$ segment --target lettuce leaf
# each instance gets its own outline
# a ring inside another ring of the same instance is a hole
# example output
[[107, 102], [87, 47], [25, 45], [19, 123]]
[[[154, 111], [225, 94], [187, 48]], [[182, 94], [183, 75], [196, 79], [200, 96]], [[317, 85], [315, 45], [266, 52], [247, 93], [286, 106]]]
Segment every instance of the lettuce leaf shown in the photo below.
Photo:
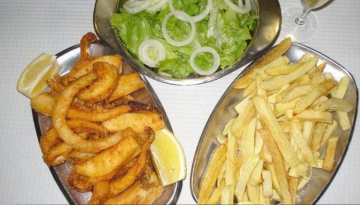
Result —
[[[220, 68], [224, 69], [231, 66], [243, 56], [244, 52], [252, 38], [257, 24], [258, 17], [252, 12], [245, 14], [241, 14], [237, 13], [220, 0], [214, 0], [212, 9], [209, 15], [201, 21], [196, 23], [196, 35], [194, 40], [190, 44], [180, 47], [173, 46], [166, 42], [162, 34], [161, 28], [162, 22], [166, 15], [170, 13], [168, 4], [160, 11], [152, 13], [144, 11], [134, 14], [129, 14], [123, 9], [121, 9], [110, 17], [110, 23], [117, 33], [122, 42], [132, 54], [139, 58], [138, 49], [142, 41], [149, 39], [155, 39], [161, 42], [164, 46], [166, 50], [166, 59], [160, 62], [158, 66], [154, 70], [170, 73], [174, 78], [185, 78], [189, 75], [194, 72], [190, 65], [189, 60], [191, 54], [197, 49], [204, 46], [208, 46], [214, 48], [219, 54], [221, 59]], [[166, 25], [167, 30], [170, 37], [177, 41], [182, 41], [190, 34], [191, 30], [190, 24], [177, 19], [176, 17], [170, 17]], [[207, 4], [207, 0], [173, 0], [174, 7], [178, 10], [182, 10], [192, 16], [201, 13], [205, 8]], [[196, 64], [200, 69], [208, 70], [211, 66], [211, 55], [200, 55], [194, 59]]]

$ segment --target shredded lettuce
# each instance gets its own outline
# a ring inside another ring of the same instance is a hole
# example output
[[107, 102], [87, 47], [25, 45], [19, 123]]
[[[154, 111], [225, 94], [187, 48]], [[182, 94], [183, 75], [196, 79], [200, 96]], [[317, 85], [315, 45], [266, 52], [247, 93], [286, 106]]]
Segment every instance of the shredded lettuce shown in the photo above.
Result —
[[[220, 0], [214, 0], [211, 12], [206, 18], [196, 23], [196, 34], [195, 38], [190, 44], [180, 47], [173, 46], [167, 43], [162, 34], [161, 28], [162, 22], [166, 15], [170, 13], [170, 9], [167, 3], [161, 11], [152, 13], [144, 11], [134, 14], [128, 14], [124, 9], [120, 9], [110, 17], [110, 23], [127, 49], [135, 56], [139, 59], [138, 49], [140, 45], [144, 40], [151, 39], [155, 39], [161, 42], [164, 46], [166, 50], [166, 59], [159, 62], [159, 65], [153, 70], [169, 73], [175, 78], [185, 78], [195, 71], [190, 66], [189, 59], [191, 54], [197, 49], [203, 46], [208, 46], [213, 48], [220, 54], [220, 68], [225, 69], [231, 66], [243, 56], [244, 52], [252, 38], [256, 25], [258, 17], [252, 11], [246, 14], [241, 14], [237, 13]], [[175, 17], [170, 17], [166, 25], [167, 30], [170, 37], [177, 41], [181, 41], [187, 37], [190, 33], [191, 27], [189, 23], [179, 20]], [[208, 0], [173, 0], [175, 9], [183, 11], [192, 16], [199, 14], [205, 9]], [[200, 55], [194, 60], [197, 66], [205, 70], [211, 68], [211, 57], [208, 55]]]

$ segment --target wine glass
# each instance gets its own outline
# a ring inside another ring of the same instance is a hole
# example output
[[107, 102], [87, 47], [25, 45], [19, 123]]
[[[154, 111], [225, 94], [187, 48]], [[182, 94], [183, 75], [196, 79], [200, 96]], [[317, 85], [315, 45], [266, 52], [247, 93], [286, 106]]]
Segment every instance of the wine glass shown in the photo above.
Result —
[[302, 7], [292, 7], [285, 9], [282, 13], [282, 24], [281, 33], [285, 38], [290, 37], [293, 41], [297, 42], [302, 43], [310, 41], [315, 37], [319, 27], [319, 25], [317, 17], [311, 10], [318, 8], [322, 6], [330, 0], [301, 0]]

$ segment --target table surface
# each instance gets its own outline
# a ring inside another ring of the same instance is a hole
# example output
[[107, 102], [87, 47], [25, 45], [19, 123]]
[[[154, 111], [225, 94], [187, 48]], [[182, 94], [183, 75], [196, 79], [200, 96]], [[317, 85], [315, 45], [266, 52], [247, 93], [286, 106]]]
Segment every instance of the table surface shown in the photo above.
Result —
[[[22, 71], [30, 61], [42, 52], [55, 54], [73, 45], [78, 44], [81, 37], [88, 32], [93, 31], [92, 16], [95, 0], [63, 0], [59, 1], [41, 0], [0, 0], [0, 39], [2, 47], [0, 51], [0, 67], [3, 72], [0, 76], [0, 86], [2, 98], [0, 102], [0, 129], [2, 133], [0, 137], [0, 204], [66, 204], [67, 202], [54, 180], [47, 166], [44, 164], [35, 131], [28, 99], [16, 91], [16, 82]], [[210, 114], [223, 93], [244, 68], [242, 68], [220, 79], [206, 84], [193, 86], [172, 86], [148, 79], [160, 99], [167, 113], [175, 133], [185, 149], [188, 168], [188, 176], [183, 183], [183, 187], [178, 204], [195, 204], [190, 192], [189, 176], [193, 157], [200, 136]], [[360, 43], [358, 36], [360, 32], [360, 23], [359, 0], [334, 0], [324, 8], [314, 11], [318, 17], [320, 24], [319, 32], [313, 40], [305, 44], [323, 53], [338, 62], [350, 71], [359, 83], [360, 77]], [[359, 136], [360, 128], [357, 122], [352, 141], [340, 170], [330, 186], [320, 200], [318, 204], [342, 204], [359, 203], [358, 194], [360, 190], [360, 178], [358, 174], [360, 166], [360, 153], [357, 149], [360, 145]], [[301, 5], [299, 0], [279, 0], [282, 10], [288, 7]], [[277, 43], [284, 38], [280, 36]]]

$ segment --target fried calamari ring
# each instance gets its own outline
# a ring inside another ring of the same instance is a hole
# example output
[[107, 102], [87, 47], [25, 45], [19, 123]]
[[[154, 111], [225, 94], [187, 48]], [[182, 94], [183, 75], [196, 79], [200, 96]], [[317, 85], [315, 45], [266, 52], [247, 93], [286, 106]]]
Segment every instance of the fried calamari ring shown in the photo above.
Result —
[[117, 86], [117, 82], [118, 74], [117, 70], [113, 65], [103, 62], [98, 62], [93, 64], [93, 72], [95, 72], [97, 76], [97, 78], [91, 85], [91, 86], [80, 91], [77, 95], [77, 97], [81, 100], [95, 103], [104, 100], [113, 93]]
[[114, 118], [122, 114], [130, 111], [131, 109], [132, 108], [128, 105], [122, 105], [109, 109], [107, 109], [101, 106], [97, 107], [95, 110], [87, 111], [83, 110], [73, 107], [69, 109], [67, 113], [67, 117], [70, 119], [75, 119], [86, 120], [96, 122], [100, 122]]
[[108, 63], [112, 65], [116, 68], [118, 73], [121, 73], [122, 71], [123, 62], [121, 56], [117, 54], [116, 55], [112, 55], [100, 56], [95, 59], [91, 61], [87, 61], [80, 65], [74, 65], [74, 66], [66, 76], [63, 77], [66, 79], [61, 81], [66, 84], [66, 80], [68, 81], [72, 81], [84, 75], [85, 75], [93, 69], [93, 65], [98, 62], [104, 62]]
[[144, 144], [143, 144], [141, 152], [137, 160], [135, 165], [122, 177], [118, 179], [111, 181], [110, 185], [109, 196], [113, 197], [119, 194], [131, 186], [141, 175], [145, 168], [147, 155], [149, 154], [149, 152], [150, 146], [154, 139], [154, 132], [151, 128], [147, 127], [145, 132], [148, 132], [148, 138]]
[[109, 137], [91, 141], [84, 140], [72, 131], [68, 126], [66, 122], [66, 114], [74, 98], [79, 91], [84, 88], [90, 85], [92, 81], [96, 79], [96, 74], [90, 72], [90, 73], [69, 84], [61, 94], [59, 97], [52, 116], [52, 122], [55, 129], [61, 139], [70, 146], [76, 150], [83, 152], [92, 153], [96, 153], [100, 151], [108, 148], [114, 145], [119, 142], [122, 138], [122, 132], [115, 133]]

